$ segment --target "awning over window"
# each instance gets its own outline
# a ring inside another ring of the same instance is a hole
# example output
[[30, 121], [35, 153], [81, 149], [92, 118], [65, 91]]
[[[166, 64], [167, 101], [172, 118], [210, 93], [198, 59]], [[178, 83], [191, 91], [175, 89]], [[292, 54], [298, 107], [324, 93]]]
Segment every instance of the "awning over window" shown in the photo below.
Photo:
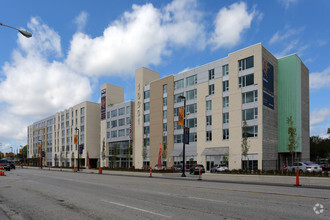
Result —
[[212, 156], [223, 155], [227, 155], [229, 151], [229, 147], [212, 147], [208, 148], [205, 148], [203, 152], [202, 151], [202, 156]]
[[172, 153], [171, 152], [170, 156], [177, 157], [182, 157], [183, 156], [182, 153], [183, 150], [181, 149], [174, 149]]

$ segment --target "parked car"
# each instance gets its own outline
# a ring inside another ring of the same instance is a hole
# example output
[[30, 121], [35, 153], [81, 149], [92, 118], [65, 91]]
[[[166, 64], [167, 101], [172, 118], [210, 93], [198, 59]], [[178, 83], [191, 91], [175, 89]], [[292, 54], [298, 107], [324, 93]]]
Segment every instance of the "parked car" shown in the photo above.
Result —
[[10, 163], [10, 168], [13, 169], [17, 168], [15, 166], [15, 165], [14, 161], [8, 161], [9, 165]]
[[195, 174], [193, 175], [199, 174], [199, 171], [200, 169], [201, 173], [205, 173], [205, 169], [203, 165], [201, 164], [197, 164], [193, 166], [189, 169], [189, 173], [191, 174]]
[[158, 168], [158, 165], [155, 165], [155, 170], [166, 170], [166, 168], [167, 167], [163, 166], [160, 168]]
[[175, 171], [182, 171], [182, 165], [180, 164], [176, 164], [172, 166], [171, 169]]
[[7, 160], [0, 160], [0, 164], [2, 168], [2, 164], [4, 166], [4, 170], [9, 171], [10, 171], [11, 167], [10, 169], [10, 165]]
[[314, 162], [308, 161], [306, 162], [296, 162], [291, 166], [289, 166], [288, 165], [287, 170], [290, 171], [296, 172], [296, 168], [297, 170], [298, 168], [299, 172], [322, 172], [322, 166], [319, 165]]
[[215, 164], [210, 170], [211, 173], [220, 172], [224, 171], [229, 170], [227, 165], [225, 164]]

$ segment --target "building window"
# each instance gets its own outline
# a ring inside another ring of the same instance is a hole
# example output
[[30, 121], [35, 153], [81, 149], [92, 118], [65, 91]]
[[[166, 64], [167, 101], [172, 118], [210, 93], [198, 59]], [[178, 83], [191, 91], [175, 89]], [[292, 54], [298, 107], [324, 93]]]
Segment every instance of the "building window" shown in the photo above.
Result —
[[208, 70], [209, 76], [209, 80], [215, 79], [214, 78], [214, 69], [210, 69], [212, 70]]
[[229, 123], [229, 113], [227, 112], [228, 113], [223, 113], [223, 124]]
[[163, 119], [167, 119], [167, 110], [164, 110], [163, 113]]
[[257, 119], [258, 117], [258, 108], [254, 108], [250, 109], [242, 110], [242, 121], [249, 120]]
[[145, 126], [144, 129], [144, 135], [146, 135], [150, 134], [150, 127], [149, 126]]
[[125, 118], [120, 119], [118, 121], [118, 125], [120, 126], [124, 126], [125, 124]]
[[117, 120], [113, 120], [112, 122], [111, 120], [111, 128], [113, 128], [117, 127]]
[[116, 117], [117, 115], [117, 110], [113, 110], [112, 112], [111, 110], [111, 117]]
[[145, 104], [144, 102], [144, 111], [150, 110], [150, 102], [146, 102]]
[[147, 114], [145, 115], [144, 116], [144, 122], [149, 122], [150, 120], [150, 116], [151, 115]]
[[84, 115], [82, 118], [81, 116], [81, 122], [79, 123], [84, 124], [85, 120], [85, 119]]
[[181, 80], [175, 81], [174, 84], [174, 90], [175, 90], [179, 89], [184, 88], [184, 81], [182, 78]]
[[258, 94], [257, 90], [253, 91], [244, 93], [242, 93], [242, 104], [254, 102], [257, 102], [258, 98]]
[[223, 107], [226, 108], [224, 107], [229, 107], [229, 96], [225, 96], [227, 97], [223, 97]]
[[206, 100], [206, 111], [212, 110], [212, 100], [208, 100], [207, 102]]
[[184, 95], [183, 91], [182, 93], [181, 93], [174, 95], [174, 103], [178, 103], [183, 102], [183, 99], [179, 98], [179, 97]]
[[163, 144], [167, 144], [167, 136], [163, 136]]
[[167, 97], [164, 97], [163, 100], [163, 106], [167, 106]]
[[230, 90], [229, 89], [229, 80], [225, 80], [227, 81], [223, 81], [223, 92]]
[[124, 137], [125, 135], [125, 129], [122, 129], [118, 131], [118, 137]]
[[222, 69], [223, 76], [225, 76], [229, 74], [229, 65], [227, 64], [228, 65], [224, 65], [223, 64]]
[[188, 100], [192, 100], [197, 98], [197, 89], [192, 90], [188, 91], [186, 93], [186, 99]]
[[229, 138], [229, 129], [223, 129], [223, 140], [228, 140]]
[[210, 115], [208, 116], [206, 116], [206, 125], [208, 126], [212, 125], [212, 116]]
[[107, 132], [107, 138], [110, 138], [110, 132]]
[[174, 143], [183, 143], [183, 135], [181, 134], [177, 135], [174, 135]]
[[107, 117], [109, 120], [110, 116], [110, 112], [107, 112]]
[[126, 124], [129, 125], [131, 123], [130, 118], [131, 117], [127, 117], [126, 120]]
[[189, 142], [197, 142], [197, 133], [195, 132], [191, 133], [190, 132], [189, 138]]
[[130, 114], [131, 109], [130, 106], [127, 106], [126, 109], [126, 114]]
[[174, 117], [177, 116], [178, 116], [179, 108], [174, 108]]
[[238, 61], [238, 65], [239, 71], [247, 69], [254, 67], [254, 57], [252, 56], [247, 58], [246, 58]]
[[206, 131], [206, 141], [212, 141], [212, 131]]
[[84, 116], [85, 114], [85, 108], [83, 108], [85, 107], [81, 108], [81, 116]]
[[163, 86], [163, 94], [167, 94], [167, 84], [166, 84], [164, 85]]
[[197, 84], [197, 75], [195, 75], [193, 76], [187, 77], [186, 82], [186, 87], [191, 86]]
[[125, 107], [121, 108], [118, 110], [118, 115], [120, 116], [125, 114]]
[[126, 136], [129, 136], [130, 134], [130, 129], [128, 127], [126, 130]]
[[174, 130], [179, 130], [183, 128], [183, 126], [182, 125], [178, 125], [178, 121], [174, 121]]
[[80, 128], [80, 130], [83, 134], [84, 130], [84, 126], [83, 124]]
[[189, 105], [186, 106], [186, 112], [189, 114], [197, 113], [197, 103]]
[[209, 86], [209, 95], [215, 94], [214, 93], [214, 84], [210, 85]]
[[144, 138], [144, 140], [145, 146], [149, 146], [150, 144], [150, 139], [148, 138]]
[[192, 128], [197, 127], [197, 118], [193, 118], [191, 119], [187, 119], [186, 122], [187, 124], [185, 125], [189, 128]]
[[149, 91], [145, 91], [144, 94], [144, 99], [146, 99], [150, 98], [150, 91], [148, 90]]
[[117, 136], [117, 131], [115, 130], [116, 131], [111, 131], [111, 138], [116, 138]]
[[163, 123], [163, 132], [166, 132], [167, 130], [167, 123]]
[[[247, 137], [258, 137], [258, 127], [257, 125], [255, 126], [249, 126], [245, 127], [247, 128]], [[242, 138], [244, 138], [244, 127], [242, 127]]]
[[239, 88], [244, 87], [251, 85], [255, 84], [254, 83], [254, 74], [250, 74], [248, 75], [244, 75], [246, 76], [239, 77]]
[[66, 127], [69, 127], [69, 121], [66, 121]]

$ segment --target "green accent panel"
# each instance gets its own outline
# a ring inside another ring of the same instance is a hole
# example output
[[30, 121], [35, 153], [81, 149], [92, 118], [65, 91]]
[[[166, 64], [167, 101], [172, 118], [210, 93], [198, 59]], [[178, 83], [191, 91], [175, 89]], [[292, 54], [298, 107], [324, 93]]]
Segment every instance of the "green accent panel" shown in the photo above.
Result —
[[297, 152], [301, 152], [302, 147], [301, 143], [302, 131], [301, 94], [301, 61], [299, 57], [295, 54], [279, 59], [278, 60], [278, 152], [281, 153], [289, 152], [287, 147], [288, 145], [288, 126], [286, 121], [288, 117], [292, 116], [297, 132], [298, 145]]

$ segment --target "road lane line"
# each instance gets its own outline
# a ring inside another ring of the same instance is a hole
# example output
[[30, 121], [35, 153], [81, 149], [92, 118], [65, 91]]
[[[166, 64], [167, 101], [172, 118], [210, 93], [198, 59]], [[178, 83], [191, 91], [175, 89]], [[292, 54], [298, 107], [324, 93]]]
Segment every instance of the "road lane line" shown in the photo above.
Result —
[[203, 198], [195, 197], [189, 197], [191, 196], [185, 198], [200, 200], [208, 201], [213, 202], [223, 203], [227, 203], [227, 201], [215, 200]]
[[110, 201], [106, 200], [102, 200], [100, 201], [112, 204], [119, 206], [126, 207], [124, 208], [129, 208], [140, 211], [155, 215], [167, 218], [171, 218], [171, 216], [168, 216], [157, 213], [143, 209], [141, 209], [136, 207], [130, 206], [123, 204]]

